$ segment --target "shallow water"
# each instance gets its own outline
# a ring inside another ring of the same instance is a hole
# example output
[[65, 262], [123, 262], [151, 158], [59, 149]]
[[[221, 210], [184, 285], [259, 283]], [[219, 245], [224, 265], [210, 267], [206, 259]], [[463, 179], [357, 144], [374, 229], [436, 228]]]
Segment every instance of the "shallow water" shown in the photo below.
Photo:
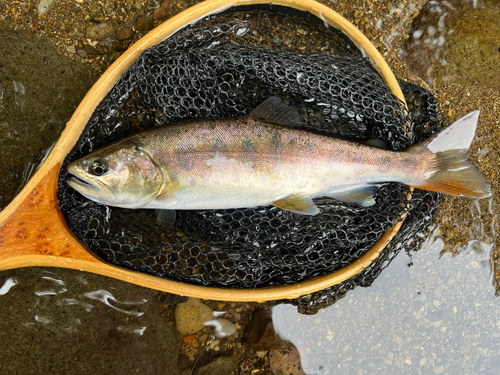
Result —
[[401, 254], [381, 276], [368, 288], [358, 288], [333, 306], [313, 316], [298, 315], [293, 307], [286, 305], [273, 307], [273, 317], [276, 331], [283, 337], [295, 344], [300, 351], [303, 367], [308, 374], [359, 373], [381, 374], [398, 373], [425, 374], [439, 373], [458, 374], [496, 374], [500, 368], [500, 320], [498, 316], [500, 301], [493, 293], [489, 259], [492, 245], [472, 241], [460, 255], [453, 257], [449, 252], [440, 258], [439, 254], [443, 249], [443, 241], [432, 237], [412, 258], [413, 265], [408, 268], [408, 258]]
[[[411, 257], [402, 252], [369, 288], [357, 288], [335, 304], [313, 316], [300, 315], [292, 305], [280, 305], [273, 308], [274, 329], [298, 348], [305, 371], [310, 374], [496, 374], [500, 372], [500, 334], [499, 299], [495, 297], [494, 276], [497, 243], [497, 211], [498, 139], [494, 128], [498, 122], [495, 104], [499, 94], [492, 74], [498, 73], [498, 31], [486, 22], [497, 25], [498, 7], [495, 1], [473, 1], [430, 1], [420, 16], [398, 19], [404, 12], [397, 2], [383, 1], [390, 9], [383, 23], [372, 21], [382, 37], [379, 48], [399, 50], [398, 36], [408, 33], [413, 37], [400, 56], [388, 56], [399, 76], [412, 76], [433, 88], [443, 104], [444, 113], [452, 120], [472, 109], [481, 108], [482, 114], [479, 133], [470, 154], [472, 160], [479, 163], [487, 178], [493, 182], [494, 198], [480, 201], [452, 198], [446, 200], [431, 233], [421, 249], [412, 249]], [[49, 373], [82, 374], [90, 373], [109, 374], [123, 373], [176, 374], [182, 369], [199, 368], [210, 363], [222, 353], [227, 359], [236, 352], [238, 364], [255, 353], [244, 353], [228, 341], [217, 346], [208, 327], [203, 351], [187, 344], [175, 329], [174, 306], [183, 299], [103, 277], [76, 271], [37, 268], [0, 272], [0, 279], [0, 367], [0, 374]], [[22, 182], [22, 171], [29, 175], [55, 139], [90, 84], [62, 106], [60, 100], [42, 104], [25, 92], [40, 93], [28, 83], [30, 77], [2, 79], [0, 85], [0, 136], [0, 145], [8, 141], [18, 148], [36, 141], [37, 150], [18, 160], [16, 151], [2, 157], [4, 166], [3, 178], [17, 174], [16, 180], [3, 195], [13, 196]], [[40, 122], [51, 124], [46, 138], [28, 126], [7, 128], [7, 120], [12, 124], [32, 106], [36, 118], [41, 113], [58, 113], [57, 120]], [[213, 310], [229, 308], [233, 313], [228, 319], [236, 320], [234, 311], [241, 315], [257, 306], [227, 306], [207, 301]], [[249, 326], [243, 317], [235, 341], [241, 340]], [[51, 67], [70, 66], [73, 72], [73, 63], [62, 59]], [[399, 29], [385, 27], [387, 21], [393, 21]], [[90, 82], [94, 79], [88, 75], [77, 82]], [[410, 8], [416, 11], [422, 2], [414, 2]], [[24, 61], [11, 58], [9, 62], [18, 65]], [[351, 12], [345, 15], [357, 20], [357, 15]], [[380, 4], [367, 7], [375, 12]], [[375, 17], [364, 9], [364, 17]], [[419, 45], [415, 43], [415, 36], [424, 42]], [[403, 29], [412, 21], [411, 30]], [[492, 32], [497, 34], [497, 38], [489, 39]]]
[[85, 66], [79, 62], [60, 57], [48, 41], [27, 31], [13, 31], [0, 24], [0, 85], [0, 147], [2, 151], [0, 158], [2, 165], [0, 169], [0, 209], [6, 206], [20, 190], [33, 174], [59, 137], [66, 123], [95, 80], [88, 72]]

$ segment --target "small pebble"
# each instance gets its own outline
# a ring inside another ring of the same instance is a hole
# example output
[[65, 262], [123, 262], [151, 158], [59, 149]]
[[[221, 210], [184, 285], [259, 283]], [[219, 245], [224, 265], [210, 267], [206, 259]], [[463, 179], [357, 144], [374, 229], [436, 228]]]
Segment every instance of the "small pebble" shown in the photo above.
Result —
[[433, 367], [433, 373], [436, 374], [441, 374], [444, 370], [444, 366], [440, 365], [439, 366]]
[[124, 27], [126, 28], [121, 29], [116, 32], [115, 36], [117, 40], [121, 41], [125, 40], [130, 39], [134, 36], [135, 32], [132, 28], [128, 27]]
[[85, 52], [87, 57], [88, 56], [95, 56], [99, 55], [99, 51], [98, 53], [97, 49], [90, 45], [84, 45], [83, 49]]
[[148, 16], [141, 16], [143, 17], [139, 17], [136, 23], [136, 28], [139, 30], [144, 31], [148, 31], [154, 28], [154, 21], [152, 17]]
[[233, 316], [233, 321], [235, 322], [239, 322], [241, 319], [241, 314], [239, 313], [235, 313]]
[[199, 341], [197, 337], [193, 334], [191, 335], [187, 335], [183, 337], [183, 342], [187, 343], [189, 345], [195, 348], [198, 347], [199, 343]]
[[154, 10], [153, 17], [154, 20], [157, 20], [162, 19], [167, 17], [168, 13], [168, 7], [169, 3], [168, 1], [161, 3], [161, 6]]
[[66, 51], [72, 54], [76, 54], [76, 50], [75, 46], [71, 45], [72, 46], [67, 47]]
[[110, 37], [114, 36], [114, 30], [112, 26], [106, 23], [99, 23], [99, 24], [87, 26], [85, 30], [86, 35], [88, 39], [100, 41]]
[[283, 342], [283, 344], [269, 352], [269, 362], [271, 369], [275, 375], [303, 375], [305, 374], [303, 370], [301, 365], [299, 352], [295, 346], [288, 342]]
[[46, 13], [51, 9], [54, 2], [54, 0], [40, 0], [38, 4], [38, 15], [40, 16]]

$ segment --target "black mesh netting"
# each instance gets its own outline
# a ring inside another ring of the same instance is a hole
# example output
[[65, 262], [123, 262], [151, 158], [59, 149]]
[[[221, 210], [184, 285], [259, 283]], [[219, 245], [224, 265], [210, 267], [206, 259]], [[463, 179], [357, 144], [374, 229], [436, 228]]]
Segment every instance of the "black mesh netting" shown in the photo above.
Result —
[[[409, 111], [388, 89], [370, 63], [345, 35], [308, 13], [272, 6], [235, 7], [221, 14], [210, 16], [184, 28], [171, 37], [145, 51], [119, 80], [95, 110], [77, 144], [65, 159], [60, 173], [58, 197], [69, 226], [78, 238], [103, 259], [118, 266], [175, 280], [209, 286], [251, 288], [274, 284], [291, 284], [334, 271], [356, 260], [405, 213], [408, 186], [387, 182], [376, 193], [376, 205], [366, 208], [325, 198], [315, 200], [321, 214], [301, 217], [274, 207], [224, 210], [178, 211], [175, 226], [161, 226], [156, 223], [154, 210], [130, 210], [104, 206], [87, 200], [67, 186], [66, 167], [70, 162], [110, 143], [147, 128], [188, 118], [221, 117], [244, 115], [271, 96], [276, 95], [301, 113], [308, 129], [350, 139], [362, 140], [376, 138], [384, 140], [388, 147], [395, 150], [404, 149], [436, 132], [442, 124], [435, 98], [422, 88], [400, 81], [409, 105]], [[304, 311], [330, 303], [354, 286], [370, 284], [398, 251], [428, 224], [440, 200], [440, 195], [416, 190], [402, 229], [377, 261], [361, 274], [329, 289], [297, 300]]]

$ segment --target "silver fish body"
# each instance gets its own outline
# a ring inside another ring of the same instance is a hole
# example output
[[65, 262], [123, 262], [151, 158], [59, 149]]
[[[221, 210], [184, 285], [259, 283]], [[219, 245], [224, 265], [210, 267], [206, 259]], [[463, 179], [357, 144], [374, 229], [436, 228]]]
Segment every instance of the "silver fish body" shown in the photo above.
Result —
[[466, 160], [466, 152], [472, 140], [478, 115], [477, 111], [461, 119], [434, 138], [402, 152], [390, 151], [279, 125], [276, 117], [281, 115], [288, 122], [298, 121], [291, 109], [272, 97], [249, 116], [236, 118], [195, 120], [151, 129], [95, 152], [71, 164], [67, 169], [74, 177], [67, 180], [69, 184], [88, 198], [107, 205], [131, 208], [147, 208], [177, 210], [192, 209], [214, 209], [252, 207], [272, 205], [303, 214], [315, 214], [319, 212], [311, 199], [324, 196], [369, 206], [375, 203], [373, 195], [380, 183], [392, 181], [426, 189], [467, 196], [483, 197], [490, 195], [488, 185], [477, 169]]

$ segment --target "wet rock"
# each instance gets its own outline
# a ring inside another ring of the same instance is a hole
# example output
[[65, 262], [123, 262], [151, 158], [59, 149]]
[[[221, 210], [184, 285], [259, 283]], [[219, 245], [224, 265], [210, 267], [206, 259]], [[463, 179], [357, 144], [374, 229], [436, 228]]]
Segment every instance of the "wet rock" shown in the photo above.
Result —
[[190, 298], [185, 302], [177, 304], [175, 310], [175, 320], [176, 326], [179, 332], [184, 335], [187, 335], [195, 333], [204, 328], [204, 323], [207, 321], [212, 320], [212, 309], [198, 299]]
[[282, 340], [275, 333], [270, 312], [267, 310], [257, 310], [254, 314], [251, 327], [247, 334], [247, 341], [255, 352], [268, 351], [280, 345]]
[[77, 50], [77, 54], [82, 58], [85, 58], [87, 55], [84, 49], [82, 48], [81, 48]]
[[119, 30], [117, 31], [115, 35], [115, 38], [119, 41], [130, 39], [135, 35], [135, 31], [130, 27], [126, 27]]
[[144, 31], [148, 31], [154, 28], [154, 22], [153, 17], [149, 16], [142, 16], [138, 18], [135, 25], [138, 30]]
[[216, 358], [208, 364], [199, 368], [200, 369], [194, 373], [197, 375], [211, 375], [232, 374], [236, 370], [238, 366], [238, 361], [236, 357], [221, 356]]
[[83, 49], [85, 53], [85, 56], [95, 56], [99, 54], [99, 53], [97, 50], [97, 49], [90, 45], [87, 44], [83, 46]]
[[154, 20], [157, 20], [162, 19], [167, 17], [168, 13], [168, 11], [169, 1], [164, 1], [158, 8], [154, 10], [153, 17]]
[[300, 356], [298, 350], [291, 343], [287, 342], [283, 342], [280, 346], [274, 349], [269, 352], [269, 363], [274, 375], [305, 375], [300, 362]]
[[85, 31], [87, 38], [91, 39], [92, 40], [100, 41], [110, 37], [114, 36], [114, 30], [112, 26], [106, 23], [98, 23], [100, 24], [91, 25], [86, 27]]
[[99, 53], [104, 54], [106, 54], [114, 52], [119, 52], [125, 50], [125, 49], [121, 44], [121, 43], [111, 38], [109, 38], [99, 43], [98, 49]]

